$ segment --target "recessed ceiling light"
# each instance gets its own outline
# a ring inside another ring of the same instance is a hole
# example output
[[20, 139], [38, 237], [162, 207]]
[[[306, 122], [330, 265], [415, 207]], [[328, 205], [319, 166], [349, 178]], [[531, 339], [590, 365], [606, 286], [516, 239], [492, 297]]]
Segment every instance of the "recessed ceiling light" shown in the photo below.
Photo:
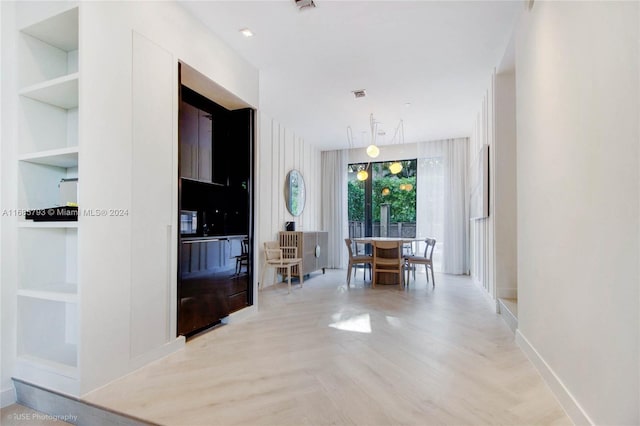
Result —
[[411, 107], [411, 103], [409, 102], [407, 102], [403, 105], [408, 108], [409, 107]]
[[246, 37], [251, 37], [255, 34], [248, 28], [243, 28], [238, 31]]
[[316, 6], [313, 0], [295, 0], [295, 4], [298, 6], [299, 10], [302, 10], [308, 8], [315, 8]]
[[355, 98], [361, 98], [366, 96], [366, 92], [365, 89], [356, 89], [358, 90], [353, 90], [352, 93], [354, 94]]

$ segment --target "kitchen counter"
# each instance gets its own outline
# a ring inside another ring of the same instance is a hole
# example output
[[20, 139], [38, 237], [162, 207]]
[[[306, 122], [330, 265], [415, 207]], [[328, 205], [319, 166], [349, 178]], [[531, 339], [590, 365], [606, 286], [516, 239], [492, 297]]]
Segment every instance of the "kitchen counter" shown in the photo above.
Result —
[[181, 243], [185, 244], [197, 242], [220, 241], [231, 240], [239, 240], [244, 239], [249, 237], [246, 235], [224, 235], [222, 236], [203, 236], [185, 237], [181, 238]]

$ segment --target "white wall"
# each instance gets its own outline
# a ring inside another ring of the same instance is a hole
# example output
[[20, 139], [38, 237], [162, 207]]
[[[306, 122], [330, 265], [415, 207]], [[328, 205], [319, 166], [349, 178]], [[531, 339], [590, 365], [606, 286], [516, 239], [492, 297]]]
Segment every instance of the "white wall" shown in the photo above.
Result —
[[639, 360], [639, 176], [639, 21], [639, 2], [536, 2], [524, 18], [516, 45], [517, 95], [518, 287], [519, 342], [540, 369], [575, 422], [616, 425], [640, 423]]
[[510, 72], [503, 72], [495, 75], [495, 135], [493, 155], [493, 205], [495, 225], [494, 230], [494, 243], [493, 254], [496, 294], [497, 298], [517, 298], [517, 191], [516, 154], [517, 150], [516, 135], [515, 74], [512, 69]]
[[[90, 208], [120, 208], [132, 204], [133, 188], [132, 181], [139, 177], [132, 153], [132, 133], [140, 123], [132, 123], [132, 40], [134, 32], [173, 57], [174, 69], [159, 72], [174, 72], [174, 117], [177, 117], [177, 62], [181, 60], [252, 106], [258, 106], [258, 71], [241, 58], [177, 4], [168, 2], [89, 2], [82, 4], [80, 19], [82, 28], [80, 49], [81, 81], [80, 106], [84, 105], [85, 116], [81, 117], [80, 140], [97, 145], [100, 149], [82, 151], [82, 167], [90, 167], [95, 173], [87, 174], [82, 186], [92, 191], [81, 192], [83, 206]], [[132, 298], [136, 293], [131, 279], [139, 265], [132, 262], [132, 245], [128, 240], [137, 232], [132, 223], [114, 218], [102, 218], [100, 222], [83, 228], [80, 234], [81, 253], [86, 253], [92, 258], [102, 251], [101, 263], [80, 268], [80, 281], [91, 287], [81, 298], [83, 324], [90, 324], [81, 331], [81, 353], [83, 381], [83, 393], [149, 361], [153, 356], [140, 356], [139, 349], [132, 353], [131, 342], [138, 339], [132, 320], [159, 310], [151, 306], [138, 305]], [[175, 120], [162, 120], [157, 122], [164, 132], [172, 134], [177, 146], [177, 126]], [[175, 325], [175, 317], [157, 326], [170, 329], [157, 334], [171, 336], [171, 330]], [[112, 243], [112, 250], [96, 247], [96, 242]], [[114, 318], [113, 323], [97, 325], [105, 318]], [[114, 271], [118, 271], [123, 279], [114, 281]], [[145, 310], [137, 313], [130, 310], [137, 308]], [[173, 278], [171, 286], [175, 288], [177, 282]]]
[[[260, 276], [260, 270], [263, 260], [263, 242], [277, 240], [279, 231], [283, 231], [286, 221], [296, 221], [296, 230], [305, 231], [320, 231], [321, 219], [320, 201], [321, 197], [321, 155], [317, 148], [305, 142], [302, 137], [269, 116], [261, 112], [258, 117], [259, 127], [257, 156], [256, 203], [256, 247], [256, 277]], [[303, 213], [298, 217], [293, 217], [288, 211], [285, 204], [284, 191], [286, 174], [292, 169], [300, 170], [305, 182], [306, 201]]]

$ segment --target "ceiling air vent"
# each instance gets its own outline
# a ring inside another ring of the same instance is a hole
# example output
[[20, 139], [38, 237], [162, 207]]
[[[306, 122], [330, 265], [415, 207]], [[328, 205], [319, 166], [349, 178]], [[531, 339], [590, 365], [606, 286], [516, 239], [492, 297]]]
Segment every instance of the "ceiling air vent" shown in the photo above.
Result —
[[315, 8], [316, 6], [313, 0], [294, 0], [297, 7], [301, 10], [308, 8]]
[[355, 98], [362, 98], [366, 96], [366, 93], [365, 89], [360, 89], [358, 90], [353, 90], [352, 93], [354, 94]]

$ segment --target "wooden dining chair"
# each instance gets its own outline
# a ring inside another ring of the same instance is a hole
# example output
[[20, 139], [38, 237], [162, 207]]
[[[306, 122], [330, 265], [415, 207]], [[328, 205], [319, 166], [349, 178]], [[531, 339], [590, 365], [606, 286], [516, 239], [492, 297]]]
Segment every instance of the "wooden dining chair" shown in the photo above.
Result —
[[[258, 286], [259, 290], [264, 287], [264, 279], [265, 273], [268, 267], [274, 267], [274, 284], [276, 280], [276, 275], [279, 269], [286, 269], [288, 281], [288, 294], [291, 290], [291, 283], [292, 269], [294, 266], [298, 266], [298, 271], [302, 271], [302, 258], [297, 258], [297, 247], [280, 247], [279, 242], [275, 241], [264, 242], [265, 260], [263, 266], [260, 283], [259, 281]], [[300, 287], [303, 287], [303, 274], [299, 273]]]
[[241, 254], [236, 256], [235, 255], [236, 263], [236, 275], [240, 275], [243, 265], [248, 271], [249, 249], [249, 240], [245, 238], [241, 242]]
[[408, 287], [409, 281], [409, 276], [412, 271], [413, 275], [415, 281], [415, 273], [416, 265], [424, 265], [428, 284], [429, 280], [429, 270], [431, 270], [432, 286], [435, 287], [435, 281], [433, 267], [433, 251], [437, 240], [428, 237], [425, 241], [426, 244], [423, 256], [406, 256], [405, 260], [407, 267], [407, 278], [406, 282]]
[[[349, 259], [347, 275], [347, 285], [350, 286], [351, 272], [354, 265], [360, 264], [364, 265], [363, 279], [366, 279], [366, 267], [369, 266], [370, 274], [371, 278], [371, 266], [373, 263], [373, 256], [369, 255], [353, 255], [353, 244], [350, 238], [345, 239], [345, 243], [348, 249]], [[356, 272], [354, 269], [354, 277]]]
[[404, 266], [404, 260], [402, 256], [402, 241], [374, 241], [372, 245], [373, 247], [373, 268], [372, 287], [375, 289], [378, 273], [393, 274], [397, 275], [400, 288], [403, 287], [404, 276], [403, 272]]

